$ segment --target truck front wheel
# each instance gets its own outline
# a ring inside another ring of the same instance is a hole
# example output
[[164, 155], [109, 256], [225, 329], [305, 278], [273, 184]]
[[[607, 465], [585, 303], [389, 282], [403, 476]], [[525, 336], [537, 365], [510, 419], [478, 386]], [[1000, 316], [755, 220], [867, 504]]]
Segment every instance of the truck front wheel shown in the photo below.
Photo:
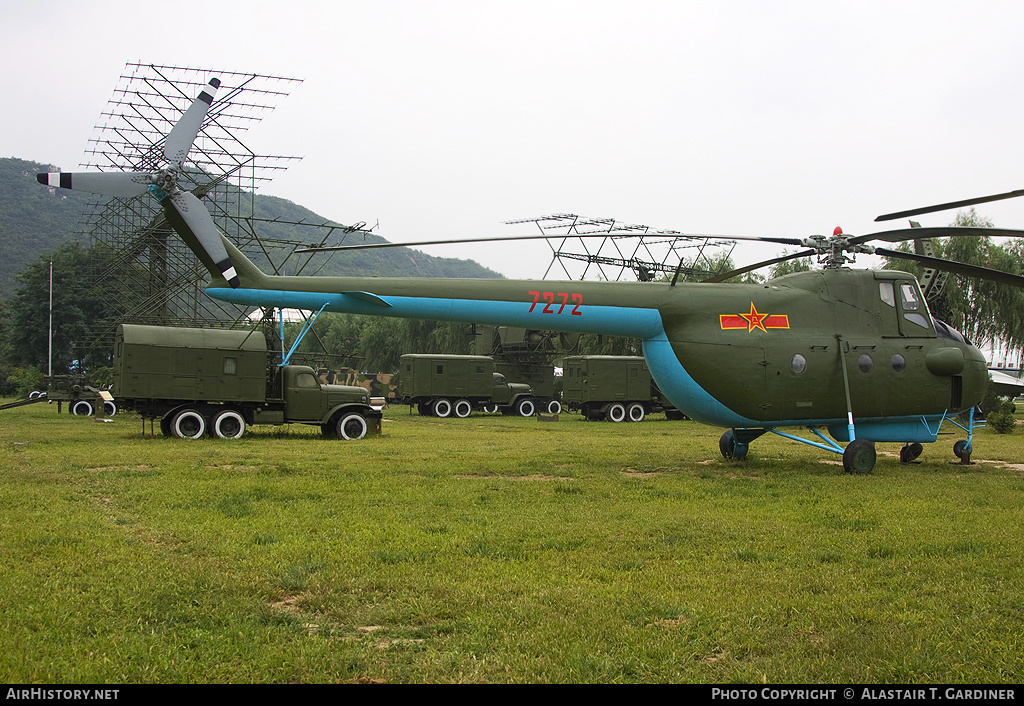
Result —
[[212, 428], [214, 436], [221, 439], [236, 439], [240, 438], [245, 434], [246, 428], [246, 424], [244, 419], [241, 414], [233, 410], [225, 410], [218, 413], [214, 418], [212, 422]]
[[178, 412], [173, 418], [171, 424], [171, 431], [175, 437], [185, 439], [198, 439], [202, 437], [206, 431], [206, 422], [204, 417], [195, 409], [187, 408]]
[[346, 440], [351, 440], [362, 439], [366, 434], [368, 430], [366, 419], [361, 415], [355, 412], [351, 413], [342, 414], [339, 418], [336, 425], [337, 437]]

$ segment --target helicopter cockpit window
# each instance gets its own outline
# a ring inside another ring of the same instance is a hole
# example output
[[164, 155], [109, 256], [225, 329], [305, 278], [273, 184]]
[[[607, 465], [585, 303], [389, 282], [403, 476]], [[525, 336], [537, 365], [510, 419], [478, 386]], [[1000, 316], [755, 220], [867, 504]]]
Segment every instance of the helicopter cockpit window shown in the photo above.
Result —
[[883, 302], [891, 307], [896, 307], [896, 302], [894, 288], [892, 282], [879, 282], [880, 297]]
[[900, 285], [901, 306], [904, 312], [904, 318], [913, 323], [924, 328], [929, 328], [928, 318], [920, 312], [925, 310], [922, 306], [918, 296], [917, 290], [913, 285], [907, 284]]

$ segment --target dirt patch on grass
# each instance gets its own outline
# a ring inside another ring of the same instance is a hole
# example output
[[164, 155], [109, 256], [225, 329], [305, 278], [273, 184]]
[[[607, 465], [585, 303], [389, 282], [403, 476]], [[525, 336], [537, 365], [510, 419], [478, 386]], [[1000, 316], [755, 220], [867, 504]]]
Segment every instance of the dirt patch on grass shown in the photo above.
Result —
[[453, 476], [457, 479], [495, 479], [521, 481], [563, 481], [572, 480], [571, 478], [556, 476], [537, 474], [520, 476], [500, 474], [496, 472], [482, 472], [478, 474], [464, 474]]
[[153, 466], [141, 464], [142, 465], [130, 466], [126, 465], [122, 466], [91, 467], [86, 469], [87, 471], [96, 472], [121, 471], [143, 471], [154, 470]]

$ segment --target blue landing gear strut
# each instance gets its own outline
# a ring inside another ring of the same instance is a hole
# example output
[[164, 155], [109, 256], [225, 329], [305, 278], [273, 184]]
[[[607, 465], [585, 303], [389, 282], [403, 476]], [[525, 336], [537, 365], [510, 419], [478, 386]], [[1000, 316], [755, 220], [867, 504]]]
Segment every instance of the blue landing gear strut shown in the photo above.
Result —
[[958, 440], [953, 447], [953, 451], [963, 465], [971, 465], [971, 454], [973, 450], [972, 444], [973, 438], [973, 430], [975, 426], [984, 426], [984, 422], [975, 422], [974, 417], [975, 408], [971, 408], [966, 415], [966, 425], [962, 424], [955, 419], [951, 417], [950, 421], [955, 425], [967, 432], [968, 438], [965, 440]]

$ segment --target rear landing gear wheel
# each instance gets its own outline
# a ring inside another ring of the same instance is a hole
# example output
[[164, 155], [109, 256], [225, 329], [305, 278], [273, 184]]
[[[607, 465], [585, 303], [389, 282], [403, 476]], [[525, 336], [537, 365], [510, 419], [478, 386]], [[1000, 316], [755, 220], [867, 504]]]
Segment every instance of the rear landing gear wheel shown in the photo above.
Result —
[[955, 443], [953, 449], [955, 455], [960, 459], [962, 464], [970, 464], [971, 454], [973, 450], [971, 445], [965, 440], [960, 440]]
[[843, 463], [845, 472], [849, 473], [864, 474], [870, 473], [875, 464], [876, 458], [875, 446], [873, 442], [861, 439], [856, 439], [848, 445], [843, 455]]
[[909, 464], [920, 456], [923, 450], [923, 446], [919, 443], [915, 443], [906, 445], [900, 449], [900, 462], [903, 464]]

